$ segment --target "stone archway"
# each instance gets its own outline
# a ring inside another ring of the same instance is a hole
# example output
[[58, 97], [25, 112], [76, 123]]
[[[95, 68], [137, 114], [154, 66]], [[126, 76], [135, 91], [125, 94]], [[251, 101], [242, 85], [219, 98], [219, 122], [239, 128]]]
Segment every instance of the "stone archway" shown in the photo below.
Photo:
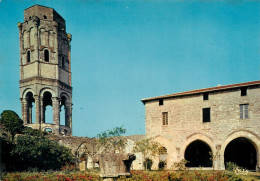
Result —
[[255, 147], [252, 142], [248, 139], [244, 137], [240, 137], [231, 141], [226, 147], [224, 154], [224, 161], [226, 166], [228, 162], [232, 162], [241, 167], [245, 168], [249, 170], [254, 170], [256, 169], [257, 157], [257, 152]]
[[186, 149], [184, 155], [185, 159], [189, 162], [185, 165], [188, 167], [212, 167], [212, 162], [210, 152], [212, 153], [212, 151], [209, 145], [206, 143], [200, 140], [196, 140], [189, 144]]
[[[166, 164], [167, 169], [171, 169], [170, 168], [175, 161], [176, 163], [177, 157], [177, 152], [176, 147], [174, 143], [174, 140], [170, 141], [170, 140], [164, 137], [160, 136], [156, 136], [154, 139], [154, 141], [160, 143], [161, 146], [166, 148], [167, 152], [166, 158], [167, 166]], [[157, 169], [158, 167], [159, 159], [159, 155], [158, 158], [154, 160], [153, 169]]]
[[[198, 150], [207, 150], [205, 151], [199, 151], [199, 153], [206, 154], [205, 158], [209, 158], [209, 153], [210, 151], [212, 155], [216, 155], [217, 154], [216, 147], [215, 147], [211, 138], [203, 134], [199, 133], [194, 133], [189, 136], [188, 136], [182, 145], [180, 149], [180, 153], [179, 154], [180, 156], [179, 161], [183, 160], [181, 159], [186, 159], [185, 156], [185, 152], [186, 152], [188, 147], [191, 146], [189, 149], [192, 148], [190, 149], [196, 149], [196, 144], [194, 148], [194, 145], [190, 145], [194, 142], [197, 141], [199, 141], [197, 145], [199, 146]], [[216, 164], [218, 160], [213, 160], [213, 163], [211, 164], [203, 164], [201, 166], [213, 167], [213, 169], [216, 169]], [[188, 151], [187, 154], [189, 151], [188, 149]], [[201, 143], [203, 144], [200, 144]], [[205, 144], [207, 145], [204, 145]], [[201, 147], [203, 148], [200, 148]], [[208, 166], [209, 165], [211, 166]]]
[[[259, 170], [260, 166], [259, 160], [260, 158], [260, 137], [256, 134], [250, 131], [244, 130], [240, 130], [238, 131], [232, 132], [225, 140], [222, 144], [220, 152], [220, 158], [221, 168], [219, 169], [224, 170], [225, 168], [225, 153], [226, 149], [230, 143], [238, 138], [245, 138], [243, 139], [245, 143], [246, 142], [248, 141], [254, 146], [256, 153], [256, 167], [255, 169]], [[233, 148], [235, 148], [234, 145]], [[239, 140], [241, 141], [241, 139]], [[238, 144], [237, 142], [236, 144]], [[232, 148], [232, 145], [231, 146]]]

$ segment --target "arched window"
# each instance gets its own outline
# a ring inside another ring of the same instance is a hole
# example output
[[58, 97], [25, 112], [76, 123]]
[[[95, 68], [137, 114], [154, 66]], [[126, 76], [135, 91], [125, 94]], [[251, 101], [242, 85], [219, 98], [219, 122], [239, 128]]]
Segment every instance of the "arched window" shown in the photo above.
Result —
[[50, 128], [46, 128], [44, 131], [52, 133], [52, 129]]
[[49, 62], [49, 52], [46, 48], [44, 51], [44, 60], [45, 62]]
[[45, 15], [42, 17], [45, 19], [47, 19], [47, 16]]
[[31, 54], [29, 49], [27, 52], [27, 62], [29, 63], [31, 60], [31, 55], [29, 54]]
[[167, 149], [164, 147], [160, 147], [159, 150], [159, 160], [162, 161], [167, 161]]

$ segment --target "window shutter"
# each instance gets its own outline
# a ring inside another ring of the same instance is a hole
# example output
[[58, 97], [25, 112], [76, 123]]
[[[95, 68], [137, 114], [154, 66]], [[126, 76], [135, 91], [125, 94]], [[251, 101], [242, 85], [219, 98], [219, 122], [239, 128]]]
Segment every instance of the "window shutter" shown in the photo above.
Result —
[[244, 109], [245, 115], [245, 119], [249, 118], [248, 117], [248, 105], [244, 105], [245, 111]]
[[240, 105], [240, 119], [243, 119], [243, 105]]

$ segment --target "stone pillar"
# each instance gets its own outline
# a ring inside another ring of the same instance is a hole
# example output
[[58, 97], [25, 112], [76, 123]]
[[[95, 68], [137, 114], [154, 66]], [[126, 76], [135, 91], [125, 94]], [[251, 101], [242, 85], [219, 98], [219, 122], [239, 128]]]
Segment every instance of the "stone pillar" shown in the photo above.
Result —
[[29, 124], [32, 124], [32, 103], [28, 104], [28, 120]]
[[41, 130], [40, 114], [41, 113], [40, 104], [40, 99], [38, 95], [36, 95], [34, 96], [35, 102], [35, 121], [37, 128], [37, 129]]
[[220, 160], [219, 158], [220, 163], [220, 167], [219, 170], [225, 170], [224, 156], [224, 154], [220, 154]]
[[41, 124], [44, 123], [45, 123], [45, 109], [43, 101], [43, 98], [40, 98], [40, 120]]
[[70, 103], [68, 103], [66, 102], [64, 106], [65, 114], [65, 126], [70, 127]]
[[24, 105], [24, 109], [22, 110], [24, 110], [23, 114], [24, 116], [24, 120], [25, 124], [28, 124], [28, 104], [26, 99], [25, 98]]
[[22, 119], [24, 123], [25, 126], [27, 123], [27, 119], [26, 114], [27, 116], [26, 111], [27, 103], [26, 99], [21, 98], [20, 101], [21, 101], [22, 113]]
[[[57, 125], [59, 128], [60, 122], [60, 100], [58, 98], [54, 97], [53, 99], [52, 97], [53, 112], [53, 124]], [[56, 134], [56, 131], [55, 132]]]
[[70, 131], [70, 135], [72, 135], [72, 103], [70, 103], [69, 106], [69, 112], [68, 110], [69, 118], [69, 125]]

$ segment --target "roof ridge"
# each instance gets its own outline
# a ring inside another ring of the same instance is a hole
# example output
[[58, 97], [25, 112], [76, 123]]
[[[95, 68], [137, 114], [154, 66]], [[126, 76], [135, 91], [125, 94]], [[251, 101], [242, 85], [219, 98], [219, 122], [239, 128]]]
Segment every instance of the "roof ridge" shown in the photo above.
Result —
[[230, 89], [238, 87], [248, 86], [251, 85], [255, 85], [260, 84], [260, 80], [256, 80], [258, 81], [253, 81], [241, 83], [232, 84], [220, 86], [211, 87], [207, 88], [198, 89], [187, 91], [181, 92], [170, 94], [159, 96], [147, 98], [140, 100], [143, 102], [145, 102], [150, 100], [154, 100], [162, 98], [166, 98], [178, 96], [185, 95], [189, 95], [196, 94], [200, 93], [209, 92], [220, 90]]

